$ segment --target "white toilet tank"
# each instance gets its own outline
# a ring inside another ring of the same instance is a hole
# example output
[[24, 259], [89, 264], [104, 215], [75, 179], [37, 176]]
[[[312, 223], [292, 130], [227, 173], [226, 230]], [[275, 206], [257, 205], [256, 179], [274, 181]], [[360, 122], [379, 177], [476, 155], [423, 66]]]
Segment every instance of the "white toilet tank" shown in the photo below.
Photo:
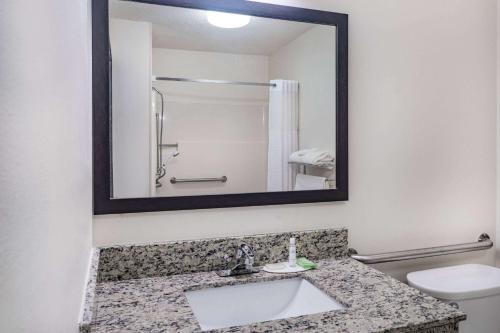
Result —
[[407, 278], [409, 285], [420, 290], [425, 293], [441, 300], [455, 306], [467, 314], [467, 320], [459, 325], [460, 333], [500, 333], [500, 269], [490, 266], [475, 264], [462, 265], [440, 268], [414, 272], [408, 274]]

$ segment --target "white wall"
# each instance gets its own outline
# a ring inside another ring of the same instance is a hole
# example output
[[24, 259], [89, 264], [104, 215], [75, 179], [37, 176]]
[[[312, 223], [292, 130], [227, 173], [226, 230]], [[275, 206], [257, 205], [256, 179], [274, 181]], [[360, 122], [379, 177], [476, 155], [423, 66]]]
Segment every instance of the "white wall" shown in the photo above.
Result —
[[[164, 143], [179, 143], [179, 156], [167, 162], [166, 175], [161, 181], [163, 186], [157, 189], [157, 196], [172, 196], [229, 193], [262, 192], [266, 190], [267, 170], [267, 132], [268, 88], [230, 85], [221, 85], [157, 81], [153, 85], [165, 94]], [[268, 56], [262, 56], [154, 48], [153, 53], [153, 72], [155, 76], [260, 82], [268, 82]], [[171, 177], [184, 178], [205, 178], [220, 177], [224, 175], [228, 177], [227, 183], [194, 183], [172, 184], [168, 181]], [[166, 158], [176, 149], [165, 149], [163, 154]], [[156, 105], [160, 108], [160, 98]]]
[[499, 178], [500, 172], [500, 21], [500, 0], [497, 0], [497, 51], [496, 55], [497, 63], [497, 80], [496, 84], [497, 90], [497, 152], [496, 150], [497, 156], [497, 194], [497, 204], [496, 237], [496, 265], [500, 268], [500, 246], [498, 241], [500, 240], [500, 176]]
[[[270, 78], [275, 79], [285, 79], [299, 81], [299, 149], [319, 148], [329, 150], [335, 154], [336, 130], [336, 98], [335, 94], [336, 84], [335, 78], [336, 74], [335, 62], [336, 46], [336, 28], [331, 26], [315, 26], [274, 52], [270, 57]], [[312, 167], [308, 167], [300, 171], [312, 175], [319, 176], [334, 180], [336, 178], [334, 170]], [[334, 183], [328, 182], [330, 188], [335, 188]]]
[[300, 149], [317, 148], [330, 150], [335, 153], [335, 139], [336, 135], [335, 118], [335, 91], [336, 83], [335, 56], [336, 52], [335, 45], [335, 28], [330, 26], [315, 26], [272, 54], [270, 58], [270, 79], [281, 79], [294, 80], [299, 82], [300, 103], [299, 144]]
[[[280, 206], [103, 216], [94, 217], [95, 244], [100, 245], [157, 241], [343, 226], [349, 227], [351, 245], [361, 252], [378, 252], [473, 241], [482, 231], [495, 235], [495, 199], [496, 73], [496, 1], [445, 0], [441, 1], [427, 0], [402, 1], [398, 0], [274, 0], [279, 3], [349, 13], [349, 19], [349, 107], [349, 146], [350, 198], [348, 202]], [[494, 263], [493, 251], [378, 266], [401, 279], [406, 271], [437, 265], [464, 262]]]
[[77, 332], [77, 325], [91, 246], [91, 111], [90, 96], [90, 20], [87, 1], [48, 0], [44, 1], [29, 1], [7, 0], [1, 3], [0, 18], [0, 161], [0, 332]]
[[150, 149], [151, 95], [152, 25], [148, 22], [142, 22], [118, 19], [110, 19], [110, 40], [112, 56], [112, 85], [113, 89], [112, 100], [113, 184], [113, 198], [149, 197], [150, 193], [151, 165]]

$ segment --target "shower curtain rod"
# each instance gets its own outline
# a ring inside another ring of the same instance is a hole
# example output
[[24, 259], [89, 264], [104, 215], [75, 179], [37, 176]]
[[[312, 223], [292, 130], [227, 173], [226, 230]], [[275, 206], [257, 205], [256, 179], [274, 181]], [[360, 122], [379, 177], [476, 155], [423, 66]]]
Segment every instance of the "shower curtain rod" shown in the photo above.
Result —
[[272, 83], [250, 82], [219, 80], [197, 79], [180, 78], [153, 76], [153, 81], [174, 81], [179, 82], [202, 83], [225, 84], [239, 85], [258, 86], [276, 87], [276, 84]]

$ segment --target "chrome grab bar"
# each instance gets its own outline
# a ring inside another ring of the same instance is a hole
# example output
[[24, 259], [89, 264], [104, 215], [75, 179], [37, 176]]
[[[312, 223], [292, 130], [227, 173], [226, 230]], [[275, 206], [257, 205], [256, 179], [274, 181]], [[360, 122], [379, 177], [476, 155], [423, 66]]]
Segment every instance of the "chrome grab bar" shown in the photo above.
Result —
[[170, 183], [174, 184], [179, 183], [184, 183], [203, 182], [220, 182], [224, 183], [227, 182], [228, 178], [225, 176], [223, 176], [219, 178], [193, 178], [179, 179], [175, 177], [173, 177], [170, 179]]
[[359, 255], [355, 249], [350, 248], [348, 252], [351, 258], [366, 264], [371, 264], [391, 262], [415, 259], [430, 257], [467, 252], [483, 250], [489, 249], [493, 247], [493, 243], [488, 234], [484, 233], [479, 236], [478, 242], [452, 245], [408, 250], [404, 251], [400, 251], [369, 255]]
[[274, 87], [278, 86], [274, 83], [266, 82], [247, 82], [237, 81], [221, 80], [201, 79], [179, 78], [169, 77], [153, 76], [152, 79], [154, 81], [174, 81], [179, 82], [200, 83], [223, 84], [238, 85], [259, 86], [270, 87]]

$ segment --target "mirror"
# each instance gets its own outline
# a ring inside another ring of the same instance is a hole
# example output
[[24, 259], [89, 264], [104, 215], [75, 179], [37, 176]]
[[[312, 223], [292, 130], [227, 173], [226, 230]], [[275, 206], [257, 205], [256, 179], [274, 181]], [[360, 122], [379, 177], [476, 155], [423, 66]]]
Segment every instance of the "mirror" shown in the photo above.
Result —
[[[123, 199], [172, 198], [178, 204], [181, 197], [213, 199], [222, 207], [243, 205], [241, 198], [250, 200], [249, 204], [265, 204], [338, 200], [347, 196], [347, 15], [243, 1], [200, 1], [199, 7], [180, 0], [151, 2], [110, 0], [104, 5], [95, 0], [93, 4], [94, 60], [97, 52], [106, 53], [106, 73], [98, 72], [107, 82], [106, 110], [98, 113], [97, 118], [108, 123], [107, 129], [96, 119], [96, 108], [102, 106], [94, 104], [94, 125], [100, 129], [104, 137], [94, 134], [94, 138], [108, 145], [106, 158], [98, 145], [93, 170], [109, 184], [96, 183], [94, 188], [107, 194], [107, 199], [115, 205]], [[102, 32], [95, 29], [102, 21], [98, 6], [106, 7], [105, 26], [107, 45], [102, 46]], [[258, 195], [278, 193], [294, 193], [290, 198], [276, 196], [274, 200], [258, 200]], [[156, 209], [138, 209], [142, 211], [176, 209], [166, 203], [163, 207], [155, 200]], [[98, 88], [104, 99], [103, 82], [97, 83], [94, 71], [94, 97]], [[313, 199], [311, 192], [325, 192], [331, 195], [320, 195]], [[238, 195], [238, 203], [231, 203], [231, 195]], [[205, 204], [197, 204], [192, 208], [204, 208]], [[103, 204], [103, 200], [96, 200], [96, 206]], [[228, 201], [220, 204], [221, 196]]]
[[109, 28], [112, 59], [112, 100], [113, 198], [124, 198], [159, 196], [171, 196], [335, 189], [335, 27], [331, 26], [192, 9], [116, 0], [110, 0]]

